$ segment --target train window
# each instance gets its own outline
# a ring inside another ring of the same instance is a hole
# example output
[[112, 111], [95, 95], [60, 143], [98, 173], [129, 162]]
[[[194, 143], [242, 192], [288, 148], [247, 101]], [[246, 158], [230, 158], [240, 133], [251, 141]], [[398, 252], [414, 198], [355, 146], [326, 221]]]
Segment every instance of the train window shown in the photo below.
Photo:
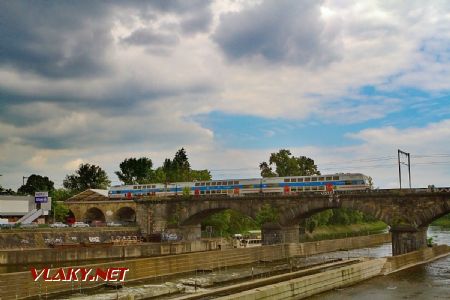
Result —
[[298, 178], [298, 182], [303, 182], [303, 178]]
[[313, 177], [312, 176], [311, 181], [317, 181], [318, 178], [317, 177]]
[[137, 189], [137, 186], [133, 186], [133, 189]]
[[228, 185], [233, 185], [233, 181], [228, 181]]
[[205, 186], [205, 182], [203, 182], [202, 181], [201, 186]]
[[332, 180], [332, 177], [330, 176], [328, 177], [326, 177], [326, 179], [327, 181]]
[[200, 186], [200, 184], [201, 183], [197, 182], [196, 181], [195, 186]]
[[200, 191], [200, 192], [203, 196], [205, 193], [205, 191]]
[[351, 180], [346, 180], [345, 183], [345, 185], [352, 185], [353, 184]]
[[208, 190], [207, 189], [206, 194], [210, 194], [210, 191]]
[[333, 180], [339, 180], [339, 176], [333, 176]]
[[284, 182], [290, 182], [290, 180], [291, 179], [288, 178], [284, 179]]
[[212, 194], [216, 194], [216, 190], [212, 190], [211, 193]]
[[297, 178], [293, 178], [292, 177], [291, 182], [297, 182]]
[[216, 186], [216, 182], [211, 182], [211, 186]]
[[319, 177], [319, 181], [324, 181], [326, 179], [323, 177]]
[[310, 187], [304, 187], [305, 192], [306, 191], [309, 191], [310, 189]]
[[304, 178], [305, 183], [306, 182], [310, 182], [311, 180], [311, 178], [307, 177], [308, 178]]
[[210, 186], [210, 182], [206, 182], [206, 186]]
[[234, 185], [238, 185], [239, 183], [239, 181], [234, 181]]

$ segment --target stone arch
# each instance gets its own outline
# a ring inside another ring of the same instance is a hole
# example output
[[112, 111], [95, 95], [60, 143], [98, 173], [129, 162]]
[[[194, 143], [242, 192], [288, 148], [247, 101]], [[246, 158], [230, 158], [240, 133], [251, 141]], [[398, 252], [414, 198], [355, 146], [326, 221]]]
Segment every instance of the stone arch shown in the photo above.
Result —
[[88, 209], [87, 209], [85, 214], [84, 217], [84, 221], [90, 223], [93, 221], [98, 221], [105, 222], [106, 220], [105, 215], [102, 210], [96, 207], [92, 207]]
[[128, 206], [125, 206], [120, 208], [115, 212], [114, 216], [114, 220], [116, 221], [128, 223], [135, 223], [136, 219], [136, 210]]
[[422, 210], [421, 214], [416, 216], [416, 224], [422, 227], [426, 227], [430, 225], [432, 222], [448, 214], [450, 214], [450, 205], [442, 205], [440, 206], [432, 207]]
[[391, 216], [385, 214], [378, 205], [373, 205], [365, 203], [361, 203], [357, 201], [349, 201], [335, 202], [327, 200], [325, 201], [316, 201], [318, 202], [313, 204], [315, 205], [291, 207], [289, 209], [282, 211], [280, 219], [280, 224], [284, 226], [294, 226], [299, 224], [302, 220], [310, 217], [313, 215], [329, 209], [338, 209], [342, 208], [349, 209], [361, 212], [365, 214], [371, 215], [375, 218], [380, 220], [389, 225], [391, 220]]
[[74, 212], [70, 209], [69, 210], [67, 214], [66, 219], [65, 221], [69, 224], [71, 224], [78, 220], [78, 219]]
[[187, 226], [200, 224], [203, 220], [217, 213], [227, 210], [232, 208], [214, 208], [212, 209], [208, 209], [202, 210], [190, 216], [181, 222], [180, 221], [180, 226]]

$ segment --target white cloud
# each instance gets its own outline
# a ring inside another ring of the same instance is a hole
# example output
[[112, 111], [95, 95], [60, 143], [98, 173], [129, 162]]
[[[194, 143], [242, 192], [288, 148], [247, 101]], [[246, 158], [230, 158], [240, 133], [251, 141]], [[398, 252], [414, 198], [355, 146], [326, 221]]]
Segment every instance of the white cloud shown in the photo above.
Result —
[[[101, 63], [107, 65], [109, 71], [91, 76], [50, 77], [6, 64], [0, 64], [0, 93], [7, 96], [0, 96], [0, 160], [3, 185], [17, 186], [28, 172], [44, 172], [60, 184], [66, 173], [81, 161], [103, 164], [110, 174], [117, 169], [118, 163], [126, 157], [142, 155], [153, 157], [156, 165], [182, 147], [186, 147], [195, 167], [251, 169], [245, 176], [258, 176], [257, 164], [279, 149], [248, 150], [226, 149], [217, 140], [214, 132], [194, 121], [194, 116], [214, 111], [271, 118], [284, 118], [345, 124], [383, 118], [388, 113], [401, 110], [410, 99], [361, 96], [358, 89], [369, 84], [386, 92], [398, 91], [404, 87], [412, 87], [436, 94], [448, 92], [450, 79], [449, 64], [450, 19], [447, 2], [322, 1], [321, 8], [308, 15], [320, 19], [309, 20], [325, 38], [324, 43], [313, 44], [321, 54], [329, 41], [337, 58], [315, 67], [286, 62], [291, 58], [312, 57], [317, 53], [303, 53], [309, 40], [307, 32], [298, 40], [302, 43], [288, 46], [295, 52], [278, 54], [285, 59], [282, 63], [268, 62], [258, 57], [230, 64], [212, 38], [227, 15], [259, 8], [262, 1], [216, 1], [212, 6], [213, 21], [211, 25], [197, 21], [203, 11], [191, 17], [188, 9], [182, 16], [171, 10], [167, 12], [140, 10], [131, 6], [120, 10], [102, 11], [102, 21], [108, 20], [112, 36]], [[294, 149], [297, 154], [309, 153], [319, 161], [345, 160], [393, 154], [399, 147], [414, 153], [448, 152], [448, 120], [420, 128], [401, 129], [390, 127], [365, 129], [347, 136], [362, 144], [357, 146], [324, 148], [310, 147]], [[147, 41], [164, 43], [160, 51], [139, 45], [126, 45], [121, 41], [138, 30], [150, 29], [154, 35], [144, 35]], [[382, 186], [394, 186], [396, 176], [376, 168], [366, 170], [374, 173]], [[286, 23], [286, 32], [295, 32], [302, 24], [301, 20]], [[420, 171], [433, 179], [430, 165], [422, 165]], [[252, 26], [256, 17], [236, 26]], [[191, 32], [179, 28], [188, 20]], [[272, 137], [274, 130], [268, 130], [265, 136]], [[280, 37], [281, 41], [292, 41], [287, 37]], [[81, 33], [82, 39], [91, 39]], [[426, 183], [424, 176], [419, 183]]]

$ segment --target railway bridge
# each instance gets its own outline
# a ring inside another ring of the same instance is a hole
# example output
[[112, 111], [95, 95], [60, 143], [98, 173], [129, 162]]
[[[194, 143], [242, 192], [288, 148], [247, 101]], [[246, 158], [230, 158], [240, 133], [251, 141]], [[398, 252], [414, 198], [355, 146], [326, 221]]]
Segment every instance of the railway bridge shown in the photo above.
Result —
[[277, 218], [276, 222], [263, 225], [262, 231], [263, 243], [268, 244], [299, 241], [299, 224], [301, 220], [321, 211], [334, 208], [344, 208], [356, 210], [373, 216], [389, 225], [392, 236], [392, 245], [393, 255], [398, 255], [426, 247], [426, 234], [429, 224], [438, 218], [450, 213], [450, 188], [438, 188], [434, 189], [425, 189], [381, 190], [323, 193], [304, 193], [292, 195], [274, 196], [263, 195], [234, 197], [185, 197], [136, 199], [136, 219], [141, 230], [144, 235], [162, 231], [170, 225], [175, 226], [184, 239], [189, 240], [201, 238], [201, 222], [207, 217], [215, 213], [229, 209], [241, 212], [253, 218], [265, 207], [269, 206], [276, 212]]
[[406, 253], [426, 246], [426, 234], [429, 224], [438, 218], [450, 213], [450, 188], [428, 189], [378, 190], [328, 193], [306, 193], [287, 195], [260, 195], [236, 197], [214, 196], [161, 198], [110, 200], [105, 190], [87, 190], [65, 201], [74, 217], [81, 221], [114, 221], [137, 222], [144, 236], [163, 231], [169, 227], [174, 227], [185, 240], [193, 240], [201, 237], [201, 222], [210, 215], [229, 209], [241, 212], [253, 218], [265, 207], [271, 207], [276, 213], [277, 217], [275, 222], [268, 224], [264, 224], [262, 229], [263, 243], [270, 244], [289, 242], [299, 242], [299, 225], [302, 220], [327, 209], [336, 208], [346, 208], [356, 210], [373, 216], [389, 225], [392, 235], [392, 246], [394, 255]]

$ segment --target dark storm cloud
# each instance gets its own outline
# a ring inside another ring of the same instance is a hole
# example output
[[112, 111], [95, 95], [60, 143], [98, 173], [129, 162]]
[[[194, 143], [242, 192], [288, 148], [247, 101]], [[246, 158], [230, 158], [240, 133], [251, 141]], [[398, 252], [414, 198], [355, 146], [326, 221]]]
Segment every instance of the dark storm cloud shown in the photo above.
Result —
[[236, 60], [261, 57], [270, 62], [306, 65], [313, 67], [324, 65], [337, 58], [334, 42], [334, 37], [328, 36], [324, 30], [324, 26], [320, 19], [320, 9], [321, 1], [279, 0], [268, 0], [259, 5], [239, 12], [227, 14], [221, 17], [221, 22], [213, 37], [215, 41], [221, 48], [229, 59]]
[[[138, 18], [144, 25], [155, 19], [167, 25], [164, 16], [170, 15], [169, 22], [173, 22], [175, 26], [151, 30], [141, 28], [118, 42], [155, 48], [174, 47], [183, 35], [207, 30], [211, 22], [210, 4], [202, 1], [16, 1], [0, 1], [0, 71], [8, 71], [1, 75], [11, 81], [0, 82], [0, 140], [19, 141], [37, 148], [61, 149], [94, 143], [99, 144], [120, 143], [126, 134], [131, 141], [143, 140], [146, 129], [133, 133], [126, 131], [118, 133], [113, 130], [115, 120], [127, 115], [131, 120], [138, 117], [146, 121], [152, 114], [145, 110], [145, 104], [167, 97], [198, 95], [211, 92], [215, 87], [208, 82], [189, 80], [161, 84], [159, 70], [149, 69], [145, 79], [135, 77], [129, 69], [118, 69], [112, 58], [120, 58], [120, 53], [110, 54], [110, 49], [120, 52], [111, 33], [115, 23], [124, 20], [133, 22]], [[138, 128], [127, 121], [122, 124], [123, 128]], [[94, 118], [84, 122], [85, 115]], [[70, 118], [81, 118], [79, 123]]]
[[[170, 13], [178, 15], [180, 24], [180, 31], [184, 33], [198, 32], [206, 29], [211, 21], [211, 12], [208, 3], [201, 1], [60, 1], [37, 1], [0, 1], [0, 66], [6, 66], [23, 71], [30, 72], [50, 78], [93, 77], [111, 70], [108, 67], [108, 50], [112, 43], [111, 29], [114, 19], [114, 13], [120, 13], [123, 8], [130, 9], [134, 14], [143, 18], [154, 17], [158, 14]], [[146, 35], [142, 32], [136, 32], [129, 37], [130, 43], [160, 43], [164, 45], [177, 42], [174, 37], [156, 33]]]
[[38, 74], [42, 76], [62, 78], [67, 77], [92, 76], [100, 73], [107, 69], [104, 57], [112, 40], [109, 32], [108, 11], [106, 7], [99, 5], [95, 2], [89, 2], [57, 1], [53, 2], [43, 1], [0, 1], [0, 66], [9, 66], [21, 70]]
[[130, 35], [122, 39], [122, 42], [128, 44], [142, 46], [150, 46], [154, 45], [161, 46], [172, 46], [178, 43], [178, 37], [174, 35], [166, 34], [155, 32], [151, 29], [145, 28], [147, 29], [139, 29], [135, 31]]

